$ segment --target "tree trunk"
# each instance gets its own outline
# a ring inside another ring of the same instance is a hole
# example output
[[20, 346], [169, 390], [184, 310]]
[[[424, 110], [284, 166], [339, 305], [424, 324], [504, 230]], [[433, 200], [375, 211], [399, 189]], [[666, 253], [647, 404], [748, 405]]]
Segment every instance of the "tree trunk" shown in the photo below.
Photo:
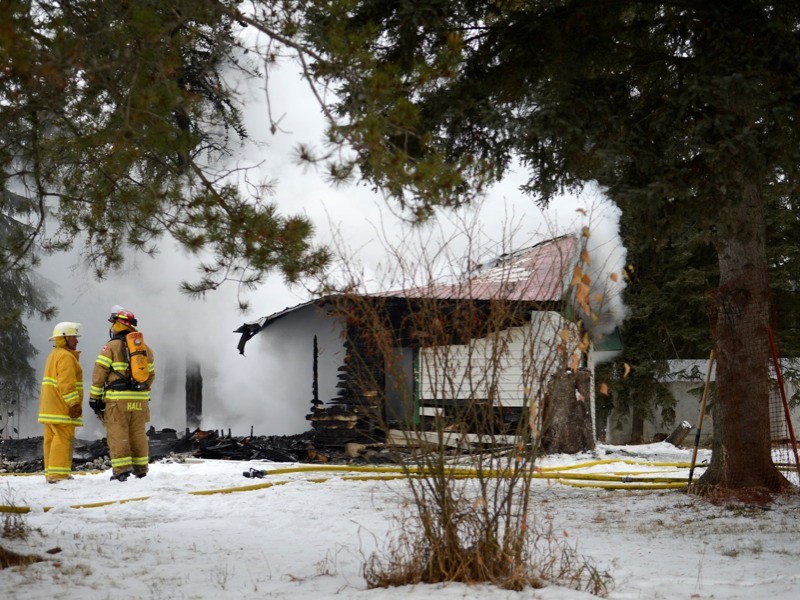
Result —
[[698, 486], [718, 486], [731, 489], [764, 488], [775, 491], [782, 489], [787, 483], [772, 462], [769, 417], [769, 351], [767, 333], [770, 310], [770, 298], [766, 270], [765, 226], [763, 202], [757, 184], [742, 186], [743, 192], [739, 201], [730, 202], [727, 208], [720, 211], [717, 245], [720, 273], [720, 287], [710, 308], [716, 358], [717, 404], [715, 414], [715, 443], [710, 464], [706, 472], [698, 481]]
[[633, 406], [631, 414], [631, 431], [630, 438], [628, 443], [636, 445], [644, 443], [644, 427], [645, 417], [642, 410], [637, 406]]
[[563, 453], [570, 454], [595, 449], [595, 443], [590, 409], [589, 388], [591, 373], [580, 368], [578, 372], [568, 372], [556, 377], [552, 384], [548, 408], [544, 419], [541, 445], [546, 454]]

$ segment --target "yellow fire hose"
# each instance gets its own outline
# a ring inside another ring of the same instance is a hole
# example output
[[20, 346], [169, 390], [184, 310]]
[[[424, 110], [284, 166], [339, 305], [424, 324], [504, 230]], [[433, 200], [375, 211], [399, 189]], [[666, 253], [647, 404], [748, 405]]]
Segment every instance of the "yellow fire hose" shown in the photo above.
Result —
[[[673, 462], [637, 461], [629, 459], [604, 459], [569, 465], [536, 468], [530, 473], [523, 473], [507, 470], [486, 469], [450, 468], [444, 471], [445, 477], [461, 479], [483, 476], [499, 478], [524, 477], [552, 480], [571, 487], [629, 490], [686, 488], [687, 477], [653, 476], [663, 471], [598, 473], [574, 473], [570, 471], [606, 464], [619, 463], [642, 466], [659, 467], [690, 468], [690, 463]], [[431, 475], [431, 471], [417, 467], [394, 467], [327, 465], [310, 465], [295, 467], [281, 468], [259, 472], [259, 476], [268, 476], [310, 472], [334, 472], [367, 473], [371, 475], [357, 475], [340, 477], [344, 480], [353, 481], [402, 479], [409, 476], [424, 477]], [[294, 482], [323, 483], [329, 481], [330, 477], [295, 480], [268, 481], [248, 485], [186, 492], [191, 495], [214, 495], [258, 490]], [[150, 495], [125, 499], [70, 505], [70, 509], [91, 508], [148, 500]], [[0, 505], [0, 513], [28, 513], [32, 511], [29, 507]], [[41, 473], [2, 473], [1, 475], [22, 476], [41, 475]], [[100, 471], [75, 472], [75, 474], [99, 473]], [[45, 513], [55, 507], [42, 507]]]

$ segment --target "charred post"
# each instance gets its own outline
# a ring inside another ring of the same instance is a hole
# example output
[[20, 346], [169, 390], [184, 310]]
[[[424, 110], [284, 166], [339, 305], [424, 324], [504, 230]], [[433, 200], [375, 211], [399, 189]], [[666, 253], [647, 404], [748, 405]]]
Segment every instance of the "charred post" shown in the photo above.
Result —
[[200, 363], [194, 360], [187, 360], [186, 371], [186, 421], [188, 429], [194, 429], [199, 428], [202, 420], [202, 392], [203, 382]]

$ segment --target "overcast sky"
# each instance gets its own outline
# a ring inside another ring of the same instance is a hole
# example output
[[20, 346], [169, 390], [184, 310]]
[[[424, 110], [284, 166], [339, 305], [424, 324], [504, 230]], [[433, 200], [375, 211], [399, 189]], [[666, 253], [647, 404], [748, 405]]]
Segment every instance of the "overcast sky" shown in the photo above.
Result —
[[[35, 365], [40, 374], [49, 351], [52, 328], [59, 321], [79, 321], [85, 326], [79, 349], [87, 383], [98, 351], [108, 338], [108, 316], [113, 305], [119, 304], [136, 313], [141, 330], [156, 353], [157, 378], [152, 401], [154, 427], [184, 428], [184, 371], [186, 355], [198, 355], [204, 375], [204, 429], [233, 427], [235, 435], [247, 434], [253, 425], [255, 434], [291, 434], [306, 431], [311, 385], [310, 349], [308, 362], [289, 357], [273, 339], [261, 334], [248, 343], [246, 357], [237, 353], [238, 335], [232, 332], [242, 324], [308, 300], [304, 289], [287, 287], [278, 275], [270, 277], [256, 292], [246, 294], [251, 309], [245, 315], [238, 311], [235, 285], [227, 285], [199, 300], [192, 300], [178, 293], [179, 281], [193, 278], [196, 262], [166, 239], [157, 258], [132, 255], [123, 270], [97, 282], [80, 262], [77, 252], [44, 258], [41, 273], [56, 284], [59, 296], [53, 300], [60, 312], [52, 322], [29, 321], [30, 336], [39, 353]], [[294, 149], [301, 141], [318, 147], [323, 124], [316, 102], [299, 78], [297, 66], [287, 63], [271, 73], [272, 113], [283, 129], [273, 136], [269, 131], [263, 81], [240, 85], [250, 141], [238, 152], [235, 163], [241, 166], [260, 164], [258, 171], [264, 178], [277, 180], [275, 199], [283, 214], [306, 213], [316, 225], [318, 242], [327, 244], [337, 238], [378, 288], [384, 271], [391, 268], [391, 252], [387, 253], [387, 245], [395, 247], [412, 235], [392, 208], [362, 184], [330, 189], [318, 172], [297, 164]], [[555, 234], [579, 230], [583, 224], [592, 228], [597, 263], [617, 271], [624, 263], [624, 252], [617, 239], [617, 211], [594, 189], [580, 198], [565, 198], [543, 213], [517, 190], [523, 178], [514, 175], [491, 190], [480, 207], [461, 210], [414, 234], [434, 246], [437, 235], [449, 240], [478, 223], [479, 239], [471, 239], [471, 245], [479, 247], [484, 259], [495, 253], [523, 247]], [[21, 435], [40, 435], [35, 397], [20, 421]], [[90, 413], [78, 437], [95, 438], [104, 434]], [[450, 253], [468, 251], [462, 234]]]

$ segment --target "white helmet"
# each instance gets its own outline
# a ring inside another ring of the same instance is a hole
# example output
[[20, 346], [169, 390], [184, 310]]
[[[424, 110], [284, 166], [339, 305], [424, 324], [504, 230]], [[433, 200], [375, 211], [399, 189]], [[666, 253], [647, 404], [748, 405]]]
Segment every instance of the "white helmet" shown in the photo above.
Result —
[[52, 341], [59, 337], [75, 336], [80, 337], [80, 330], [82, 326], [80, 323], [72, 322], [60, 322], [54, 327], [53, 334], [48, 340]]

